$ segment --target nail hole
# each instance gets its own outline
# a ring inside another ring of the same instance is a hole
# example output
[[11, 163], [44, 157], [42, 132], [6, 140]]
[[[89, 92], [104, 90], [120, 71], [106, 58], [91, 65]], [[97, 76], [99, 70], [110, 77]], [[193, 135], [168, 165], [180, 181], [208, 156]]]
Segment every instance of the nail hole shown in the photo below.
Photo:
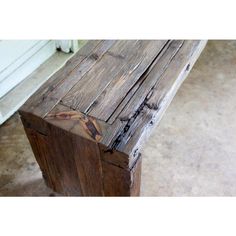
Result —
[[190, 67], [190, 64], [188, 64], [186, 68], [186, 71], [189, 71]]

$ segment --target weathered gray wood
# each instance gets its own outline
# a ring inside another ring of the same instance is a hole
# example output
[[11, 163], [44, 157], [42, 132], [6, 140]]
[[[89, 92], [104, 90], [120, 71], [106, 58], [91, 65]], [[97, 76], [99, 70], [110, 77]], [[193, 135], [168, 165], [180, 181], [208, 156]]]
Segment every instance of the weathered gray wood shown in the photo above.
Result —
[[135, 112], [139, 110], [142, 105], [142, 103], [146, 102], [152, 95], [153, 88], [158, 82], [163, 73], [167, 70], [170, 63], [175, 56], [177, 54], [183, 43], [183, 41], [172, 41], [168, 46], [168, 47], [165, 51], [158, 59], [150, 72], [146, 77], [144, 81], [135, 94], [131, 99], [124, 109], [118, 117], [122, 120], [124, 121], [129, 119], [134, 116]]
[[59, 102], [62, 97], [66, 95], [71, 88], [82, 78], [84, 74], [90, 70], [94, 65], [112, 45], [115, 41], [90, 41], [80, 50], [68, 61], [64, 67], [63, 67], [50, 78], [24, 105], [21, 109], [39, 116], [43, 117]]
[[106, 121], [113, 113], [117, 107], [127, 94], [137, 82], [142, 74], [144, 73], [151, 64], [156, 56], [161, 52], [163, 48], [167, 41], [149, 41], [148, 46], [142, 51], [137, 49], [137, 55], [135, 55], [134, 60], [130, 59], [127, 63], [127, 65], [132, 65], [132, 67], [127, 69], [123, 74], [119, 74], [117, 77], [112, 80], [95, 101], [88, 114], [102, 120]]
[[[177, 54], [173, 57], [164, 73], [152, 89], [151, 95], [147, 98], [144, 98], [145, 102], [142, 107], [138, 110], [138, 114], [135, 118], [128, 121], [129, 127], [123, 135], [122, 141], [118, 143], [116, 149], [120, 151], [125, 153], [130, 156], [133, 157], [133, 161], [135, 161], [136, 156], [140, 151], [141, 145], [149, 135], [154, 126], [158, 124], [165, 111], [169, 105], [181, 84], [187, 76], [198, 57], [205, 45], [205, 42], [197, 41], [185, 41], [183, 45], [180, 48]], [[150, 77], [154, 77], [158, 74], [155, 72], [155, 68], [153, 68], [153, 74], [152, 71], [149, 75]]]
[[191, 69], [207, 42], [198, 40], [131, 41], [92, 41], [83, 48], [34, 95], [20, 110], [21, 117], [33, 150], [48, 185], [56, 191], [66, 195], [101, 196], [130, 196], [139, 194], [141, 170], [141, 163], [140, 150], [153, 127], [157, 125], [174, 96]]
[[110, 115], [128, 91], [144, 72], [151, 63], [155, 57], [161, 50], [166, 42], [167, 41], [119, 41], [110, 48], [101, 61], [94, 66], [92, 70], [90, 70], [82, 80], [78, 82], [74, 88], [62, 99], [62, 103], [74, 109], [77, 109], [84, 113], [88, 113], [92, 116], [105, 121]]
[[116, 75], [125, 65], [124, 60], [127, 59], [127, 55], [130, 58], [131, 53], [134, 49], [134, 45], [136, 45], [137, 41], [117, 41], [115, 44], [103, 58], [103, 60], [101, 60], [94, 66], [90, 72], [79, 81], [73, 89], [69, 91], [69, 92], [62, 100], [62, 104], [63, 104], [74, 109], [77, 109], [85, 113], [88, 108], [94, 101], [94, 97], [96, 98], [101, 91]]

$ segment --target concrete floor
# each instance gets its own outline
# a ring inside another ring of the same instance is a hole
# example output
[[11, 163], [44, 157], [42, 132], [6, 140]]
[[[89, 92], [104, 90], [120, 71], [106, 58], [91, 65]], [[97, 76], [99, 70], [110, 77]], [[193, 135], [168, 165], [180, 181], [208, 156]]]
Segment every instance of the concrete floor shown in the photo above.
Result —
[[[146, 196], [236, 196], [236, 41], [210, 41], [191, 72], [174, 99], [159, 125], [153, 133], [143, 151], [143, 165], [141, 195]], [[36, 163], [17, 114], [16, 114], [0, 127], [0, 196], [44, 196], [55, 195], [52, 191], [46, 187], [42, 179], [40, 171]]]

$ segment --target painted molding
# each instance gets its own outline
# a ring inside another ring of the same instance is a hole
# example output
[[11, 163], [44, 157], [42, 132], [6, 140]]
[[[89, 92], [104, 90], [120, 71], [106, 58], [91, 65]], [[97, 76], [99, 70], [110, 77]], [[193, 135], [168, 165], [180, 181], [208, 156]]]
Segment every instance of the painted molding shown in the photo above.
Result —
[[56, 48], [62, 51], [63, 52], [68, 53], [72, 52], [76, 52], [77, 51], [79, 47], [78, 42], [78, 40], [55, 40], [56, 44]]

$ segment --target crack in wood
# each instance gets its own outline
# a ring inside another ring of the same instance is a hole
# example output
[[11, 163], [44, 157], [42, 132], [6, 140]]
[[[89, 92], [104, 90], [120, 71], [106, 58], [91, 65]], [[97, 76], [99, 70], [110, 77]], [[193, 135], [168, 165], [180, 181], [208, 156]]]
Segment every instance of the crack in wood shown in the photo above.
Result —
[[[140, 88], [143, 84], [144, 81], [150, 72], [157, 62], [158, 60], [169, 47], [171, 42], [171, 40], [168, 40], [163, 46], [159, 53], [158, 53], [148, 67], [143, 73], [133, 86], [130, 88], [124, 97], [117, 106], [115, 110], [113, 112], [106, 120], [106, 122], [111, 123], [109, 122], [112, 117], [116, 112], [117, 110], [122, 104], [125, 100], [127, 96], [131, 93], [132, 93], [132, 91], [138, 84], [138, 86], [131, 97], [130, 98], [130, 99], [135, 96], [136, 93]], [[123, 107], [120, 112], [120, 113], [117, 114], [117, 116], [121, 113], [129, 101], [127, 101], [127, 103], [123, 105]], [[130, 118], [122, 117], [124, 118], [120, 118], [121, 121], [126, 121]], [[148, 95], [151, 96], [151, 93]]]
[[144, 107], [145, 106], [146, 106], [147, 99], [146, 98], [143, 102], [135, 112], [133, 116], [127, 120], [124, 119], [126, 118], [121, 118], [120, 120], [124, 122], [125, 121], [127, 121], [127, 123], [121, 132], [112, 144], [111, 147], [111, 149], [117, 149], [119, 145], [134, 122], [135, 120], [139, 115], [142, 111]]
[[[113, 150], [114, 149], [118, 149], [119, 145], [120, 145], [132, 126], [135, 121], [143, 111], [145, 106], [148, 110], [153, 110], [157, 113], [160, 108], [160, 105], [164, 97], [160, 97], [162, 98], [156, 103], [149, 104], [148, 102], [151, 97], [152, 97], [153, 93], [154, 90], [162, 76], [170, 64], [173, 59], [177, 54], [180, 49], [183, 45], [183, 42], [172, 56], [165, 66], [164, 69], [158, 78], [157, 78], [155, 83], [150, 89], [143, 101], [138, 108], [131, 117], [119, 117], [120, 121], [125, 122], [127, 122], [123, 129], [111, 145], [109, 149]], [[154, 67], [158, 60], [157, 59], [159, 55], [153, 60], [153, 61], [147, 69], [140, 78], [145, 77], [145, 78], [142, 82], [139, 87], [136, 91], [142, 86], [142, 84], [147, 77], [149, 73], [150, 70]], [[126, 143], [133, 136], [132, 132], [127, 138]], [[136, 149], [133, 153], [134, 157], [138, 154], [138, 150]], [[166, 50], [170, 47], [171, 47], [171, 43], [169, 43]], [[150, 121], [150, 125], [153, 125], [154, 121]], [[132, 96], [135, 96], [135, 92], [134, 95]]]
[[125, 56], [120, 54], [116, 54], [110, 51], [108, 51], [107, 54], [113, 57], [120, 59], [124, 59], [125, 57]]

